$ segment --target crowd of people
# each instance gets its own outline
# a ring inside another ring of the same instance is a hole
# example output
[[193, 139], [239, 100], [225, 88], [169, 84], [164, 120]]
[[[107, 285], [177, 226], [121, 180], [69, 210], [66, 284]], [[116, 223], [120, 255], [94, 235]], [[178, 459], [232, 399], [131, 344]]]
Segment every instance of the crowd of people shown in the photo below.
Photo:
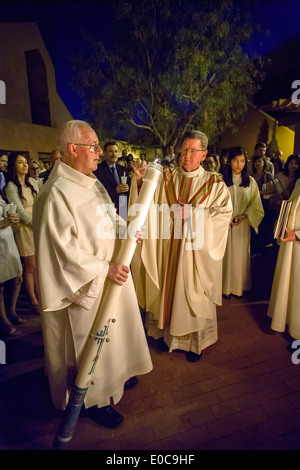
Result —
[[[125, 151], [120, 155], [117, 141], [107, 141], [102, 151], [95, 131], [84, 121], [69, 121], [59, 130], [59, 148], [52, 153], [49, 168], [41, 174], [39, 160], [30, 160], [23, 152], [0, 153], [0, 246], [2, 262], [0, 272], [1, 300], [0, 335], [4, 337], [18, 335], [18, 327], [27, 320], [17, 314], [16, 305], [23, 277], [32, 312], [41, 315], [47, 373], [53, 402], [58, 409], [65, 409], [68, 399], [70, 376], [80, 367], [85, 343], [107, 285], [114, 283], [124, 287], [116, 308], [116, 322], [109, 347], [103, 348], [95, 376], [85, 399], [85, 407], [91, 408], [93, 417], [100, 425], [116, 428], [124, 419], [110, 404], [111, 398], [115, 404], [121, 399], [124, 390], [137, 384], [136, 376], [150, 372], [152, 365], [144, 330], [157, 340], [162, 351], [184, 350], [188, 361], [195, 362], [200, 359], [203, 351], [218, 340], [216, 306], [222, 305], [222, 297], [239, 296], [251, 288], [251, 256], [263, 255], [268, 246], [274, 246], [274, 228], [283, 200], [290, 199], [293, 203], [285, 237], [281, 241], [268, 314], [272, 319], [271, 328], [283, 332], [287, 323], [293, 338], [300, 339], [300, 323], [296, 314], [299, 296], [296, 286], [300, 256], [300, 155], [292, 154], [284, 161], [281, 151], [267, 157], [267, 145], [261, 141], [256, 144], [251, 159], [243, 147], [227, 148], [220, 153], [210, 152], [206, 135], [198, 130], [184, 134], [177, 157], [172, 146], [162, 160], [162, 180], [155, 193], [153, 203], [170, 209], [160, 214], [159, 236], [151, 236], [153, 212], [149, 211], [147, 238], [138, 233], [136, 250], [130, 267], [114, 262], [114, 251], [122, 249], [123, 241], [116, 231], [116, 220], [122, 221], [117, 227], [129, 223], [128, 208], [137, 202], [148, 162], [144, 153], [136, 159]], [[106, 238], [96, 236], [99, 224], [105, 226]], [[111, 208], [106, 215], [98, 209], [103, 204]], [[145, 326], [141, 319], [140, 308], [146, 312]], [[170, 236], [163, 236], [166, 228]]]
[[0, 337], [15, 336], [22, 332], [17, 328], [28, 321], [16, 313], [16, 305], [22, 284], [23, 282], [30, 302], [31, 312], [38, 315], [40, 314], [38, 281], [36, 272], [35, 253], [32, 225], [32, 210], [37, 194], [48, 177], [55, 162], [59, 157], [59, 152], [55, 151], [51, 153], [49, 163], [43, 163], [35, 159], [31, 159], [23, 152], [14, 151], [7, 153], [1, 150], [0, 155], [0, 241], [1, 257], [0, 280], [0, 303], [1, 307], [0, 318]]

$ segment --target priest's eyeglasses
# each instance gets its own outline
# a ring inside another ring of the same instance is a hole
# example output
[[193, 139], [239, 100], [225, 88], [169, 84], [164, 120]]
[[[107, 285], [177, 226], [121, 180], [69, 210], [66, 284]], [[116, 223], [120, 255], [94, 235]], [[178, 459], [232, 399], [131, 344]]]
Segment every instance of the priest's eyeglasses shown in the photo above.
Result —
[[188, 154], [189, 151], [193, 157], [194, 156], [199, 152], [203, 152], [207, 149], [202, 149], [186, 148], [182, 148], [181, 150], [181, 154], [184, 155]]
[[100, 144], [99, 142], [95, 144], [88, 144], [74, 143], [74, 145], [83, 146], [87, 146], [92, 148], [90, 150], [95, 152], [100, 151], [101, 151]]

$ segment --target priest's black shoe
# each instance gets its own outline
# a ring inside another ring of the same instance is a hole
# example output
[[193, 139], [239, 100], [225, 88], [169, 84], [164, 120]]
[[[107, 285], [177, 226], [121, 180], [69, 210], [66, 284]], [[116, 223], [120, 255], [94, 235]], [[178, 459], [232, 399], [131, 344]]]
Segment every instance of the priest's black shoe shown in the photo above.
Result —
[[169, 352], [169, 347], [165, 342], [163, 338], [164, 337], [162, 337], [157, 340], [158, 346], [161, 352]]
[[125, 382], [124, 386], [124, 390], [126, 390], [130, 389], [134, 387], [138, 384], [138, 379], [134, 376], [132, 377]]
[[191, 351], [187, 351], [189, 352], [186, 352], [186, 357], [189, 362], [195, 362], [199, 361], [202, 355], [203, 354], [197, 354]]
[[101, 426], [109, 428], [115, 428], [121, 425], [123, 420], [123, 416], [113, 408], [109, 405], [100, 408], [94, 407], [88, 409], [88, 416]]

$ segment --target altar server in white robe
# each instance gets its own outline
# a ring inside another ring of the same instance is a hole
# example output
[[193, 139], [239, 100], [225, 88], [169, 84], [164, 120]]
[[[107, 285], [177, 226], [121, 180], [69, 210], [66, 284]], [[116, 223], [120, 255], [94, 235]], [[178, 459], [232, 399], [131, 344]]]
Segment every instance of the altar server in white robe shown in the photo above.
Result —
[[288, 325], [289, 333], [294, 339], [300, 340], [300, 285], [299, 281], [300, 253], [300, 178], [296, 181], [296, 185], [289, 199], [293, 201], [288, 221], [285, 237], [280, 243], [280, 247], [274, 276], [270, 300], [267, 315], [272, 318], [271, 328], [276, 331], [280, 332], [284, 332], [287, 324]]
[[246, 151], [243, 147], [234, 147], [229, 150], [228, 161], [228, 166], [224, 175], [224, 180], [228, 187], [230, 192], [233, 206], [233, 215], [229, 229], [227, 244], [225, 254], [223, 261], [223, 295], [228, 296], [231, 294], [238, 296], [242, 296], [244, 291], [250, 290], [252, 286], [251, 277], [250, 254], [250, 225], [257, 232], [260, 223], [264, 215], [259, 189], [254, 178], [248, 175]]
[[[199, 360], [204, 349], [216, 342], [218, 338], [216, 306], [222, 304], [222, 259], [225, 251], [228, 229], [232, 213], [232, 206], [228, 189], [220, 176], [205, 171], [201, 165], [207, 154], [207, 136], [199, 131], [190, 131], [183, 138], [181, 152], [181, 166], [174, 168], [165, 168], [162, 181], [155, 196], [153, 205], [148, 214], [148, 232], [133, 259], [132, 267], [139, 303], [147, 312], [146, 320], [147, 334], [159, 340], [163, 339], [162, 348], [170, 352], [177, 349], [186, 351], [187, 361], [194, 362]], [[134, 178], [132, 182], [129, 213], [129, 219], [133, 212], [137, 185]], [[155, 231], [156, 208], [159, 208], [160, 221], [157, 233]], [[134, 165], [139, 185], [141, 174]]]
[[35, 203], [33, 213], [34, 237], [35, 241], [40, 289], [41, 314], [45, 353], [46, 369], [49, 380], [52, 399], [57, 408], [64, 410], [80, 363], [82, 352], [100, 302], [106, 278], [122, 286], [122, 291], [112, 316], [117, 321], [109, 329], [110, 342], [103, 346], [91, 384], [85, 397], [85, 408], [93, 407], [91, 415], [99, 424], [109, 427], [115, 427], [121, 423], [123, 417], [110, 405], [111, 397], [116, 404], [121, 398], [125, 387], [133, 385], [138, 380], [133, 376], [148, 373], [152, 368], [152, 364], [129, 268], [111, 261], [117, 243], [123, 243], [116, 239], [116, 226], [120, 220], [106, 190], [92, 173], [96, 169], [101, 150], [96, 133], [88, 124], [82, 121], [67, 121], [59, 131], [59, 149], [61, 153], [61, 159], [57, 161], [48, 180], [43, 186]]

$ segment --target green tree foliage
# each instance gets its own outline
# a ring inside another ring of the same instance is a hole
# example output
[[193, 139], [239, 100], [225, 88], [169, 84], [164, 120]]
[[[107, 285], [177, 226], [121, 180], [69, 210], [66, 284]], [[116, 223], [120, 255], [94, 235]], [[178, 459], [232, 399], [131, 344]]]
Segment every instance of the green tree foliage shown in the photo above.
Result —
[[115, 138], [122, 137], [137, 143], [159, 145], [165, 150], [170, 145], [176, 146], [185, 131], [196, 128], [206, 132], [211, 142], [216, 142], [222, 131], [230, 126], [233, 120], [240, 116], [246, 109], [247, 100], [253, 95], [259, 80], [259, 70], [243, 51], [242, 46], [247, 43], [253, 31], [248, 19], [234, 0], [195, 1], [179, 0], [122, 0], [115, 8], [114, 40], [107, 45], [91, 36], [84, 38], [89, 51], [73, 59], [74, 71], [74, 87], [82, 96], [92, 117], [93, 122], [108, 135]]

